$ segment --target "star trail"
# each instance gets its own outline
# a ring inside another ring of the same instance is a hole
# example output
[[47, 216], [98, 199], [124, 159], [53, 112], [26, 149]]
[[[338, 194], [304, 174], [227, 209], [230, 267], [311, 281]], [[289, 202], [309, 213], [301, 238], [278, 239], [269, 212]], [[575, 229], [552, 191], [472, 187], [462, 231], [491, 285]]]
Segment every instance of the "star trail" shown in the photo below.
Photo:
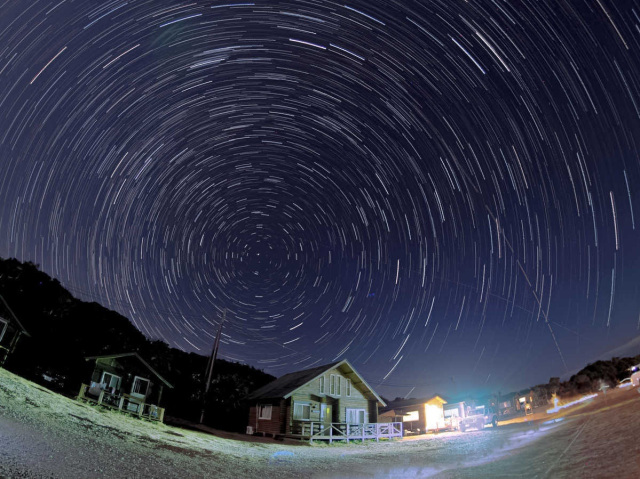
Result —
[[35, 262], [82, 300], [96, 301], [127, 316], [145, 335], [184, 350], [208, 354], [226, 308], [220, 357], [250, 364], [276, 375], [347, 357], [382, 394], [458, 392], [457, 388], [506, 388], [531, 385], [568, 372], [640, 335], [640, 233], [633, 213], [640, 210], [640, 164], [636, 142], [640, 135], [640, 2], [527, 0], [261, 1], [238, 3], [150, 1], [6, 1], [0, 8], [0, 256]]

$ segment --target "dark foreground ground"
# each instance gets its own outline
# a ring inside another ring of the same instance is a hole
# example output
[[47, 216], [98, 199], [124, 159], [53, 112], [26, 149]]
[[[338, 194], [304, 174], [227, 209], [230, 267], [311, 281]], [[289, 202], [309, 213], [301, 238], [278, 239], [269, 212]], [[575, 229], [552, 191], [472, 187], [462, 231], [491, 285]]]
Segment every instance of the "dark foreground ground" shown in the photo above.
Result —
[[636, 389], [615, 390], [574, 408], [535, 421], [464, 433], [446, 433], [408, 438], [395, 442], [340, 445], [302, 445], [268, 441], [250, 442], [146, 422], [107, 412], [64, 398], [0, 369], [0, 477], [33, 478], [111, 478], [115, 477], [194, 478], [318, 478], [502, 478], [640, 478], [640, 393]]

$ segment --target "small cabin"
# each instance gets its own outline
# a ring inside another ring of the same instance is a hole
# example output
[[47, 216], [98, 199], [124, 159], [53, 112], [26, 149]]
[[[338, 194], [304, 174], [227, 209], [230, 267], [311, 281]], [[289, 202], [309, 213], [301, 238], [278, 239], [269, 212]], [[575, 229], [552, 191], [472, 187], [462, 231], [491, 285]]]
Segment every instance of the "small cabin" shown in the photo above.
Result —
[[432, 397], [421, 399], [409, 399], [390, 402], [389, 406], [380, 412], [380, 421], [394, 421], [401, 420], [403, 423], [403, 428], [406, 434], [423, 434], [432, 431], [439, 431], [449, 427], [445, 423], [445, 419], [443, 406], [448, 403], [441, 397], [437, 395]]
[[257, 390], [248, 396], [250, 403], [247, 433], [264, 435], [316, 440], [346, 440], [401, 436], [400, 425], [389, 426], [383, 424], [383, 431], [378, 423], [378, 408], [386, 404], [356, 371], [346, 359], [341, 361], [287, 374]]
[[31, 337], [3, 297], [0, 294], [0, 367], [4, 365], [9, 356], [15, 349], [19, 340], [22, 336]]
[[82, 384], [78, 398], [80, 400], [87, 401], [152, 420], [162, 421], [164, 417], [164, 409], [160, 407], [164, 388], [174, 388], [136, 352], [111, 355], [99, 356], [91, 356], [84, 359], [95, 363], [89, 384]]

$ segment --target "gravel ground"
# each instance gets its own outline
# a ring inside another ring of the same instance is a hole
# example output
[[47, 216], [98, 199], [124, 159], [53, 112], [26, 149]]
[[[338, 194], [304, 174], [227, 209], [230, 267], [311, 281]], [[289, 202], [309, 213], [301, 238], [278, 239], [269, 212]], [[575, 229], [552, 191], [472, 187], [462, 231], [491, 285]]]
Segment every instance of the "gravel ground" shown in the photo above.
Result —
[[640, 477], [640, 449], [637, 431], [640, 424], [640, 394], [635, 390], [615, 391], [572, 409], [549, 417], [558, 421], [546, 424], [536, 421], [465, 433], [445, 433], [380, 443], [302, 445], [263, 440], [257, 442], [233, 439], [144, 421], [68, 399], [0, 369], [0, 477], [19, 478], [104, 478], [121, 477], [144, 478], [313, 478], [393, 478], [424, 477], [450, 478], [547, 477], [552, 478], [595, 477], [623, 479]]

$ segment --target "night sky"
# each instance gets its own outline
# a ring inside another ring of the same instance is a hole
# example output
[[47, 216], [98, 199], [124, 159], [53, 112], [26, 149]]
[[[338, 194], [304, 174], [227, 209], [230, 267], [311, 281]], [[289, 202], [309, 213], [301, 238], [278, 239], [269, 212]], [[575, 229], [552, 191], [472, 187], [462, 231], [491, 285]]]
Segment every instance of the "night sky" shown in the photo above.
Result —
[[224, 309], [228, 310], [219, 357], [253, 365], [275, 375], [347, 358], [380, 394], [388, 397], [504, 390], [529, 386], [572, 372], [640, 335], [640, 0], [580, 0], [266, 1], [245, 2], [126, 0], [8, 0], [0, 8], [0, 256], [35, 262], [81, 299], [98, 302], [127, 316], [145, 335], [184, 350], [208, 354]]

